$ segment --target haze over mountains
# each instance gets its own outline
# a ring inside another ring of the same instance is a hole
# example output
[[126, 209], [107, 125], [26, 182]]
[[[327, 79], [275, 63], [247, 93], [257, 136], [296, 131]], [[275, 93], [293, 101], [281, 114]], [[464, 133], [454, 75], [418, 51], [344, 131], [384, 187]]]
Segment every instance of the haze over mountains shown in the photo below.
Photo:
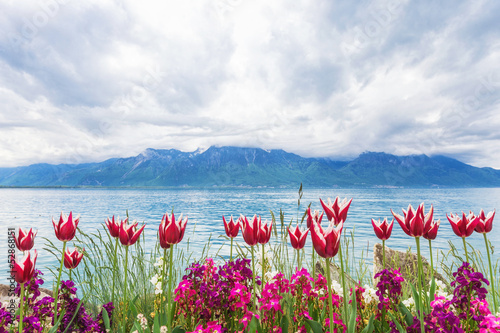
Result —
[[232, 186], [297, 187], [300, 183], [312, 187], [364, 187], [387, 186], [424, 187], [500, 187], [500, 170], [473, 167], [454, 159], [442, 156], [429, 157], [425, 155], [397, 156], [384, 153], [367, 152], [349, 162], [332, 160], [324, 158], [306, 158], [280, 150], [265, 150], [257, 148], [222, 147], [211, 147], [205, 151], [183, 152], [177, 150], [147, 149], [142, 153], [134, 157], [109, 159], [99, 163], [89, 163], [72, 165], [66, 164], [55, 165], [41, 164], [11, 168], [0, 168], [0, 186], [72, 186], [123, 187], [183, 187], [190, 186], [197, 187]]

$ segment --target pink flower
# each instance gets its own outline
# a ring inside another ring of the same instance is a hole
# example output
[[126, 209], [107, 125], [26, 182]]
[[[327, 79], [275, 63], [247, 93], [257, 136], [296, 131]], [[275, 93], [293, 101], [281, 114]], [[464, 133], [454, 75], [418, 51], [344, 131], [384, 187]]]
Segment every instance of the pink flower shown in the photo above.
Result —
[[14, 237], [15, 244], [19, 251], [28, 251], [32, 249], [34, 245], [34, 241], [36, 234], [37, 236], [37, 231], [35, 232], [34, 233], [32, 228], [25, 230], [21, 227], [20, 227], [18, 231], [18, 233], [17, 237]]
[[136, 227], [138, 223], [134, 220], [129, 226], [128, 221], [128, 219], [125, 220], [120, 223], [119, 236], [119, 238], [122, 245], [127, 246], [133, 245], [138, 239], [145, 227], [145, 223], [140, 229], [136, 230]]
[[325, 258], [329, 258], [334, 257], [337, 253], [339, 249], [341, 234], [343, 227], [343, 222], [340, 222], [336, 227], [333, 218], [328, 228], [325, 231], [321, 226], [321, 224], [313, 223], [311, 230], [311, 234], [313, 245], [316, 251], [321, 257]]
[[14, 265], [14, 280], [20, 284], [26, 283], [30, 281], [34, 274], [35, 267], [37, 256], [37, 252], [38, 251], [34, 250], [34, 255], [32, 258], [29, 251], [25, 252], [23, 259], [21, 261], [15, 260]]
[[243, 237], [246, 243], [250, 246], [256, 245], [259, 241], [259, 236], [260, 230], [259, 232], [261, 222], [260, 215], [258, 218], [255, 214], [251, 221], [248, 220], [246, 216], [241, 216], [240, 221], [242, 232]]
[[289, 235], [291, 244], [293, 248], [298, 250], [302, 249], [305, 245], [306, 240], [309, 229], [301, 229], [298, 225], [295, 227], [289, 227], [288, 230]]
[[73, 220], [72, 212], [70, 211], [68, 218], [62, 212], [59, 221], [57, 225], [53, 217], [52, 220], [56, 236], [59, 240], [64, 242], [66, 241], [70, 241], [74, 238], [79, 221], [79, 217]]
[[163, 215], [161, 223], [159, 227], [159, 235], [160, 243], [161, 247], [165, 249], [170, 247], [170, 245], [176, 244], [182, 241], [188, 221], [188, 217], [186, 217], [184, 221], [182, 218], [182, 213], [176, 222], [175, 217], [173, 211], [170, 220], [167, 212]]
[[323, 211], [320, 215], [319, 212], [320, 211], [315, 210], [313, 214], [311, 211], [311, 209], [312, 208], [308, 207], [307, 212], [307, 228], [310, 229], [313, 222], [318, 223], [320, 224], [322, 220], [324, 212]]
[[377, 237], [381, 240], [386, 240], [390, 238], [392, 231], [394, 219], [393, 218], [389, 224], [386, 217], [381, 223], [380, 218], [377, 223], [373, 218], [371, 220], [374, 231]]
[[352, 199], [348, 200], [344, 198], [341, 203], [339, 197], [336, 197], [333, 204], [328, 197], [328, 204], [324, 203], [320, 197], [320, 202], [326, 214], [329, 221], [334, 220], [335, 225], [342, 223], [346, 220], [347, 215]]
[[260, 224], [258, 236], [258, 242], [261, 244], [265, 244], [269, 242], [271, 236], [272, 230], [272, 221], [268, 224], [266, 220], [266, 222], [262, 222], [261, 220]]
[[222, 216], [223, 221], [225, 229], [226, 235], [231, 238], [237, 237], [240, 225], [239, 221], [235, 222], [234, 222], [233, 217], [232, 215], [229, 222], [226, 222], [226, 220], [224, 216]]
[[423, 214], [424, 206], [423, 202], [416, 210], [416, 212], [410, 204], [407, 211], [403, 210], [404, 217], [391, 211], [394, 217], [400, 225], [404, 232], [408, 235], [412, 237], [421, 237], [424, 233], [424, 220], [425, 218]]
[[446, 215], [450, 223], [455, 234], [460, 237], [469, 237], [474, 231], [476, 227], [480, 220], [480, 218], [475, 216], [471, 211], [467, 217], [464, 212], [461, 219], [458, 215], [449, 214], [451, 216]]
[[64, 265], [67, 269], [71, 269], [76, 268], [79, 264], [83, 257], [84, 253], [85, 250], [83, 248], [82, 252], [78, 252], [77, 248], [75, 247], [73, 251], [68, 250], [67, 248], [64, 254]]
[[[114, 214], [111, 220], [108, 216], [107, 220], [105, 220], [105, 223], [109, 231], [111, 236], [114, 238], [119, 237], [119, 233], [120, 225], [122, 221], [118, 222], [119, 221], [115, 221]], [[127, 218], [123, 221], [128, 221], [128, 216]], [[119, 220], [119, 216], [118, 219], [116, 220]]]
[[489, 233], [492, 229], [492, 223], [495, 215], [495, 211], [490, 211], [486, 217], [485, 214], [483, 210], [481, 209], [479, 216], [479, 221], [475, 229], [476, 232], [481, 233]]

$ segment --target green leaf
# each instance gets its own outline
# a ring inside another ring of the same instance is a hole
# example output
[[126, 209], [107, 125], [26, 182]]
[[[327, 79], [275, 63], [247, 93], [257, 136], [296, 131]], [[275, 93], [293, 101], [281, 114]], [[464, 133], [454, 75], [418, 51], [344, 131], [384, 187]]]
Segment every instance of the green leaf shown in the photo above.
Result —
[[254, 316], [251, 320], [248, 326], [248, 333], [255, 333], [260, 331], [258, 330], [260, 325], [256, 317]]
[[420, 310], [420, 308], [419, 295], [415, 288], [416, 287], [412, 284], [410, 284], [412, 291], [414, 301], [417, 314]]
[[172, 332], [173, 333], [184, 333], [186, 332], [185, 329], [180, 326], [178, 326], [174, 328]]
[[161, 328], [160, 324], [160, 320], [159, 318], [160, 314], [155, 312], [153, 328], [153, 333], [160, 333], [160, 328]]
[[281, 321], [280, 326], [282, 330], [282, 332], [288, 332], [289, 321], [287, 316], [283, 316]]
[[389, 312], [388, 314], [392, 319], [393, 323], [395, 324], [397, 328], [400, 333], [406, 333], [406, 331], [397, 320], [392, 313]]
[[323, 333], [323, 329], [320, 323], [307, 319], [306, 318], [306, 323], [307, 323], [314, 333]]
[[413, 316], [409, 310], [407, 308], [401, 301], [398, 306], [401, 314], [403, 314], [407, 326], [409, 326], [413, 325]]
[[348, 333], [355, 333], [356, 327], [357, 306], [356, 299], [356, 294], [354, 291], [352, 294], [351, 300], [352, 300], [351, 304], [351, 308], [349, 316], [349, 324], [347, 330]]
[[110, 329], [110, 322], [109, 315], [106, 309], [104, 308], [102, 308], [102, 316], [104, 325], [106, 329]]
[[369, 320], [368, 324], [362, 331], [362, 333], [373, 333], [374, 329], [375, 329], [374, 324], [374, 315], [373, 313]]
[[430, 304], [433, 300], [434, 302], [435, 297], [436, 285], [435, 278], [433, 275], [431, 282], [431, 284], [429, 294], [429, 303], [428, 305], [430, 310]]

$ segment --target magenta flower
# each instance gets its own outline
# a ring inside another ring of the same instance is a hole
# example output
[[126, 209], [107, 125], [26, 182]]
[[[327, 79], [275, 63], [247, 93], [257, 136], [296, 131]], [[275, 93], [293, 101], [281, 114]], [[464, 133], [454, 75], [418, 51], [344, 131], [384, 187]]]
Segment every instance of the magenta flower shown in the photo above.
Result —
[[306, 240], [309, 229], [302, 229], [298, 226], [294, 227], [289, 227], [288, 230], [289, 235], [291, 244], [293, 248], [298, 250], [302, 249], [305, 245]]
[[313, 223], [311, 230], [311, 234], [313, 245], [316, 251], [321, 257], [325, 258], [329, 258], [334, 257], [337, 253], [339, 249], [342, 229], [343, 229], [343, 222], [340, 222], [336, 227], [333, 218], [329, 226], [325, 231], [320, 224]]
[[319, 223], [320, 224], [322, 220], [324, 212], [323, 211], [320, 215], [319, 212], [320, 211], [315, 210], [313, 214], [311, 211], [311, 209], [312, 208], [308, 207], [307, 212], [307, 228], [310, 229], [313, 222], [315, 223]]
[[250, 246], [256, 245], [259, 241], [259, 232], [261, 221], [260, 217], [258, 217], [255, 214], [251, 221], [248, 220], [246, 216], [241, 216], [240, 219], [241, 228], [243, 237], [246, 243]]
[[121, 244], [125, 246], [129, 246], [135, 244], [145, 227], [145, 223], [140, 229], [136, 230], [136, 226], [139, 224], [135, 221], [133, 221], [132, 224], [128, 224], [128, 219], [121, 222], [120, 227], [119, 233], [119, 237]]
[[381, 222], [379, 218], [378, 222], [376, 221], [372, 218], [371, 220], [373, 228], [376, 235], [380, 240], [384, 240], [384, 241], [390, 238], [392, 231], [394, 219], [393, 218], [389, 224], [387, 218], [386, 218]]
[[64, 265], [67, 269], [71, 269], [76, 268], [82, 259], [84, 254], [85, 249], [84, 249], [80, 252], [77, 251], [79, 250], [75, 247], [73, 251], [68, 250], [67, 248], [64, 254]]
[[234, 223], [233, 216], [230, 217], [230, 221], [228, 222], [227, 222], [224, 216], [222, 216], [223, 221], [225, 229], [226, 235], [231, 238], [237, 237], [240, 225], [239, 221], [235, 222]]
[[479, 216], [479, 221], [477, 225], [476, 226], [475, 231], [479, 233], [489, 233], [492, 229], [492, 223], [495, 215], [495, 211], [490, 211], [486, 217], [485, 214], [483, 210], [481, 209]]
[[29, 282], [34, 274], [37, 257], [37, 252], [38, 251], [34, 250], [34, 255], [32, 258], [29, 251], [25, 252], [24, 258], [20, 261], [16, 260], [14, 262], [14, 277], [15, 281], [22, 285], [23, 284]]
[[460, 237], [469, 237], [474, 231], [477, 225], [480, 221], [480, 218], [475, 216], [471, 211], [467, 217], [464, 212], [461, 219], [458, 215], [451, 213], [450, 216], [446, 215], [450, 223], [455, 234]]
[[[115, 219], [114, 215], [113, 215], [111, 220], [108, 216], [107, 220], [105, 220], [105, 223], [110, 233], [111, 237], [115, 238], [118, 237], [119, 237], [119, 233], [120, 225], [122, 221], [118, 222], [119, 220], [119, 216], [116, 222]], [[124, 221], [127, 222], [128, 220], [128, 216]]]
[[167, 212], [163, 215], [161, 223], [159, 227], [159, 234], [160, 244], [162, 248], [166, 249], [170, 247], [170, 245], [176, 244], [182, 241], [184, 235], [188, 220], [187, 216], [183, 221], [181, 213], [180, 218], [176, 221], [173, 211], [170, 220]]
[[423, 203], [419, 205], [416, 212], [410, 204], [407, 211], [403, 210], [404, 217], [396, 213], [391, 210], [394, 217], [400, 225], [404, 232], [408, 235], [412, 237], [421, 237], [424, 233], [424, 220], [425, 218], [423, 213], [424, 207]]

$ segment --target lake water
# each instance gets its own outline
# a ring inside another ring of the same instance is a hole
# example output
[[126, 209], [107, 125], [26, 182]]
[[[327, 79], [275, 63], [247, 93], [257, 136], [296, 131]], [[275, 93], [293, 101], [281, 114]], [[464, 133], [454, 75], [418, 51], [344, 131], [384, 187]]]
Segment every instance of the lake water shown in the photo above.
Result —
[[[35, 227], [39, 231], [34, 247], [40, 251], [36, 267], [46, 272], [45, 278], [50, 281], [50, 275], [44, 267], [50, 266], [55, 268], [58, 264], [50, 254], [42, 250], [43, 244], [41, 237], [46, 237], [63, 247], [54, 234], [51, 218], [58, 219], [62, 210], [66, 215], [71, 211], [80, 217], [79, 227], [85, 232], [91, 232], [100, 227], [108, 216], [124, 216], [127, 209], [131, 218], [147, 224], [145, 231], [146, 243], [144, 247], [149, 250], [153, 249], [156, 241], [158, 226], [164, 213], [173, 209], [176, 215], [188, 215], [189, 220], [183, 245], [188, 238], [195, 258], [211, 236], [214, 243], [212, 251], [218, 250], [225, 241], [217, 236], [225, 234], [221, 216], [261, 215], [263, 219], [271, 220], [270, 209], [278, 216], [280, 208], [284, 211], [286, 221], [297, 218], [297, 190], [285, 189], [239, 189], [0, 189], [0, 256], [0, 283], [7, 283], [8, 271], [7, 231], [9, 227]], [[477, 214], [481, 208], [488, 212], [500, 206], [500, 188], [473, 189], [305, 189], [301, 202], [300, 216], [311, 201], [311, 208], [321, 210], [319, 198], [325, 200], [336, 196], [353, 198], [344, 230], [348, 232], [355, 226], [355, 240], [358, 250], [369, 248], [368, 258], [372, 258], [373, 245], [379, 241], [374, 234], [370, 220], [392, 216], [391, 208], [399, 213], [410, 204], [415, 207], [424, 201], [427, 211], [432, 203], [435, 209], [435, 219], [442, 219], [437, 239], [433, 243], [433, 249], [449, 250], [448, 240], [452, 240], [461, 249], [461, 239], [454, 235], [445, 214], [467, 212], [471, 210]], [[391, 238], [385, 243], [389, 247], [403, 251], [416, 243], [405, 234], [396, 222]], [[484, 242], [482, 235], [474, 234], [467, 239], [476, 249], [484, 250]], [[500, 228], [495, 227], [488, 237], [495, 247], [499, 245]], [[428, 257], [427, 241], [423, 240], [423, 255]], [[219, 253], [229, 256], [229, 244]], [[305, 247], [310, 250], [312, 245], [309, 237]], [[243, 243], [241, 233], [235, 241]], [[495, 251], [494, 259], [500, 258]]]

